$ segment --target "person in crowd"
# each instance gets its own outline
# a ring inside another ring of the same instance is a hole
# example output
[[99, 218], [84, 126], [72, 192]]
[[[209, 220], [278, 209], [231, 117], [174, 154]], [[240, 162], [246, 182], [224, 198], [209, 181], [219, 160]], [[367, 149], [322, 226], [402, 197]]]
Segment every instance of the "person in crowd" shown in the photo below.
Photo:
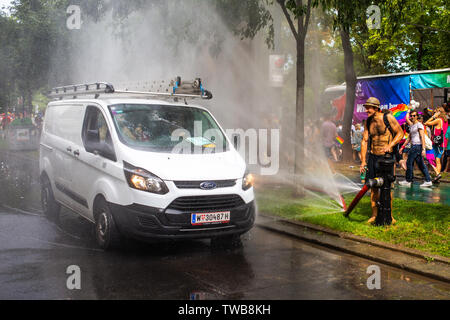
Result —
[[406, 164], [408, 156], [408, 152], [409, 152], [411, 146], [410, 142], [407, 142], [407, 137], [409, 136], [410, 128], [406, 122], [401, 126], [404, 133], [404, 137], [402, 139], [399, 144], [399, 153], [401, 157], [399, 161], [400, 167], [404, 169], [402, 170], [407, 170]]
[[447, 148], [448, 139], [445, 138], [448, 126], [447, 116], [444, 108], [440, 107], [435, 110], [434, 115], [427, 121], [425, 123], [426, 126], [433, 126], [433, 147], [434, 155], [436, 159], [436, 167], [434, 168], [436, 175], [432, 182], [437, 182], [442, 178], [441, 171], [441, 162], [444, 152]]
[[338, 135], [342, 135], [343, 125], [342, 126], [342, 121], [337, 121], [336, 124], [337, 129], [337, 133]]
[[450, 143], [448, 143], [448, 142], [450, 138], [450, 131], [447, 127], [447, 131], [445, 137], [447, 140], [447, 147], [444, 153], [442, 164], [442, 172], [450, 172]]
[[[447, 132], [445, 135], [447, 139], [447, 149], [445, 153], [446, 157], [445, 158], [445, 162], [446, 166], [441, 166], [445, 169], [442, 170], [445, 172], [450, 172], [450, 142], [449, 144], [450, 138], [450, 131], [447, 126]], [[445, 112], [447, 112], [447, 120], [450, 119], [450, 104], [448, 101], [447, 103], [443, 103], [442, 107], [444, 108]]]
[[423, 110], [423, 116], [424, 122], [428, 121], [432, 116], [432, 113], [431, 113], [429, 108], [428, 107], [424, 107]]
[[42, 114], [40, 113], [38, 113], [35, 118], [34, 120], [35, 124], [36, 127], [39, 133], [41, 132], [43, 119], [42, 118]]
[[361, 124], [357, 123], [359, 124], [355, 124], [355, 129], [352, 136], [352, 142], [353, 156], [353, 160], [356, 161], [360, 162], [361, 160], [361, 144], [363, 136], [363, 132], [365, 132], [361, 130]]
[[[450, 137], [450, 129], [447, 128], [447, 132], [445, 136], [447, 140], [447, 147], [444, 153], [442, 164], [442, 172], [450, 172], [450, 145], [449, 141]], [[448, 103], [443, 103], [442, 107], [445, 111], [447, 115], [447, 120], [449, 120], [450, 118], [450, 103], [446, 102]]]
[[32, 125], [32, 122], [30, 118], [29, 117], [25, 117], [23, 113], [20, 112], [18, 117], [13, 120], [10, 125], [13, 126], [25, 126]]
[[314, 125], [312, 120], [310, 119], [308, 119], [308, 120], [305, 124], [304, 130], [305, 140], [307, 144], [309, 144], [313, 143], [314, 139]]
[[337, 158], [335, 153], [333, 153], [333, 147], [335, 146], [335, 142], [338, 135], [337, 132], [337, 128], [335, 124], [331, 121], [332, 115], [326, 116], [326, 120], [322, 123], [321, 130], [321, 139], [325, 154], [331, 169], [333, 166], [333, 160], [337, 162]]
[[148, 134], [147, 130], [144, 130], [143, 125], [139, 123], [137, 127], [135, 128], [134, 133], [135, 136], [137, 140], [141, 142], [148, 141], [150, 140], [150, 138]]
[[406, 116], [406, 121], [410, 127], [410, 132], [407, 141], [403, 144], [411, 143], [411, 147], [409, 151], [407, 160], [406, 164], [407, 168], [406, 173], [406, 180], [398, 182], [401, 185], [410, 187], [414, 177], [414, 162], [416, 162], [419, 168], [423, 174], [425, 178], [425, 182], [420, 185], [420, 187], [431, 187], [432, 185], [431, 178], [428, 171], [428, 168], [425, 166], [423, 158], [426, 157], [426, 149], [424, 127], [422, 123], [420, 123], [418, 119], [419, 115], [416, 110], [409, 110]]
[[[380, 109], [380, 101], [374, 97], [370, 97], [364, 105], [368, 116], [367, 123], [367, 127], [363, 135], [363, 139], [361, 145], [361, 160], [360, 173], [365, 172], [367, 167], [366, 179], [374, 179], [378, 174], [379, 166], [378, 162], [386, 157], [393, 157], [393, 147], [400, 142], [403, 137], [403, 132], [400, 125], [392, 114], [383, 114]], [[366, 222], [371, 223], [375, 222], [378, 211], [377, 203], [380, 196], [378, 188], [371, 188], [371, 199], [372, 217]], [[392, 217], [392, 225], [397, 221]], [[393, 192], [390, 197], [393, 199]]]

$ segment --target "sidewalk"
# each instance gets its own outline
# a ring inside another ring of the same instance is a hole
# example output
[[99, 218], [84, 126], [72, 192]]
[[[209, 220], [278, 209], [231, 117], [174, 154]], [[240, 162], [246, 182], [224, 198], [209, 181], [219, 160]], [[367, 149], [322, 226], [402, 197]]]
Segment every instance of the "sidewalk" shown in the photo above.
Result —
[[433, 255], [427, 255], [420, 251], [412, 249], [404, 248], [379, 241], [342, 232], [338, 232], [330, 229], [304, 222], [289, 220], [260, 213], [256, 220], [256, 225], [262, 228], [296, 237], [306, 241], [351, 254], [374, 261], [415, 273], [438, 280], [450, 283], [450, 259], [444, 257]]

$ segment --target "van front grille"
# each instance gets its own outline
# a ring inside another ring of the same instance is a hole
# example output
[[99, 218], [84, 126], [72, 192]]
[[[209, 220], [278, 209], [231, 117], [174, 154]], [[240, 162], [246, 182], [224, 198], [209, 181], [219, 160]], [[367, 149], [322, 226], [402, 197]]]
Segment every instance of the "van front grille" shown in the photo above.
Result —
[[187, 211], [191, 212], [198, 211], [206, 211], [219, 210], [230, 209], [246, 204], [239, 195], [231, 194], [229, 195], [221, 195], [199, 196], [192, 196], [180, 197], [174, 200], [167, 208], [181, 211]]
[[[200, 184], [206, 181], [173, 181], [177, 188], [184, 189], [193, 189], [197, 188], [200, 189]], [[236, 179], [232, 179], [234, 180], [223, 180], [209, 181], [207, 182], [212, 182], [216, 184], [216, 188], [218, 188], [231, 187], [236, 185]]]

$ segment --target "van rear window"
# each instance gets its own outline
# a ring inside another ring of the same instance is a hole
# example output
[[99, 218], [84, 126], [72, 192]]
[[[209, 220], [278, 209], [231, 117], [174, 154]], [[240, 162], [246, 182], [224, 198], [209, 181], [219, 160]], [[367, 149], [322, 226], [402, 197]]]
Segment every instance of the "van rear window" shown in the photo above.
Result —
[[228, 145], [225, 136], [210, 114], [201, 108], [164, 105], [124, 104], [109, 105], [109, 109], [113, 119], [115, 127], [120, 139], [123, 143], [133, 148], [157, 152], [186, 153], [213, 153], [228, 151]]

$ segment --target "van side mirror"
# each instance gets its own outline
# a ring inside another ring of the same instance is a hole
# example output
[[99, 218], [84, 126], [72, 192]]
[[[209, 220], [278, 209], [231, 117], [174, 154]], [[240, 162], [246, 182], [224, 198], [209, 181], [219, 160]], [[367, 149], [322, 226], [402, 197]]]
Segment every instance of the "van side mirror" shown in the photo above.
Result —
[[117, 161], [114, 150], [111, 145], [103, 141], [99, 143], [98, 150], [99, 154], [104, 157], [113, 161]]
[[113, 161], [117, 160], [113, 147], [109, 144], [104, 141], [99, 141], [99, 131], [97, 130], [88, 130], [87, 132], [85, 144], [85, 148], [87, 152], [96, 154], [111, 160]]
[[114, 151], [112, 147], [107, 143], [103, 141], [99, 142], [90, 142], [86, 143], [88, 148], [88, 145], [90, 150], [87, 150], [87, 151], [111, 160], [116, 161], [117, 159]]

